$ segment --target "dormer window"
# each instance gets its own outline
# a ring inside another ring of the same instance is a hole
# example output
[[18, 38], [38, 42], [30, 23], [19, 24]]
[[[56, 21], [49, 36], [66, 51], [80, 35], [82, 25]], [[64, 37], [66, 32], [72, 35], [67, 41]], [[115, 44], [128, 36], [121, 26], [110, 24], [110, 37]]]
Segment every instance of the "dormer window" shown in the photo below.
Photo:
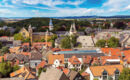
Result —
[[104, 70], [102, 74], [103, 80], [107, 80], [107, 71]]
[[118, 69], [116, 69], [115, 74], [115, 80], [118, 80], [119, 76], [120, 73]]

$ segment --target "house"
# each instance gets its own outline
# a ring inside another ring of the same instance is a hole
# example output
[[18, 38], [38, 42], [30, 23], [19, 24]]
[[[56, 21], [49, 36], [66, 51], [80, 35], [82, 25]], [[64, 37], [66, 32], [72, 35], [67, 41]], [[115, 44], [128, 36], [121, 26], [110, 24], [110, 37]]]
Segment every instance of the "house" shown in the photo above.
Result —
[[0, 80], [24, 80], [24, 78], [22, 77], [15, 77], [11, 78], [0, 78]]
[[95, 42], [93, 38], [91, 37], [93, 36], [79, 36], [77, 39], [77, 43], [81, 44], [81, 46], [82, 48], [93, 47], [95, 46]]
[[21, 46], [22, 42], [21, 40], [15, 40], [14, 39], [13, 44], [14, 47]]
[[79, 71], [80, 70], [81, 70], [82, 63], [81, 62], [76, 56], [72, 56], [68, 61], [68, 68], [71, 69], [75, 69]]
[[47, 68], [47, 71], [46, 72], [42, 72], [40, 75], [39, 79], [37, 80], [69, 80], [69, 79], [65, 74], [64, 72], [56, 68], [54, 68], [50, 67], [52, 68]]
[[2, 36], [0, 37], [0, 41], [4, 42], [5, 41], [14, 41], [14, 37]]
[[58, 37], [55, 41], [55, 48], [61, 48], [61, 40], [65, 38], [63, 37]]
[[47, 64], [44, 60], [40, 62], [41, 63], [37, 65], [36, 70], [39, 70], [39, 68], [44, 68]]
[[92, 61], [92, 56], [88, 55], [89, 56], [83, 56], [82, 60], [83, 58], [83, 65], [88, 66], [90, 66]]
[[118, 80], [118, 78], [123, 69], [123, 65], [107, 65], [103, 66], [91, 66], [86, 69], [85, 72], [89, 73], [90, 77], [90, 80], [94, 80], [96, 78], [99, 80], [108, 80], [108, 78], [111, 78], [113, 80]]
[[22, 54], [7, 54], [6, 56], [6, 60], [11, 62], [12, 65], [18, 65], [22, 67], [24, 64], [29, 62], [29, 60], [28, 56], [26, 56]]
[[52, 65], [54, 67], [64, 66], [64, 54], [50, 54], [48, 60], [48, 64]]
[[120, 42], [122, 47], [129, 47], [130, 45], [130, 35], [125, 35], [121, 41]]
[[15, 77], [19, 77], [19, 78], [23, 77], [24, 79], [25, 80], [37, 80], [35, 74], [35, 72], [31, 71], [32, 70], [28, 67], [24, 66], [18, 70], [14, 72], [10, 73], [10, 76], [11, 78]]
[[35, 50], [33, 50], [31, 51], [30, 62], [29, 63], [31, 68], [35, 68], [39, 65], [37, 64], [40, 64], [42, 60], [42, 54], [39, 52]]
[[117, 56], [102, 56], [101, 55], [100, 60], [101, 65], [116, 65], [120, 64], [121, 61], [119, 57]]
[[70, 70], [68, 74], [67, 73], [67, 77], [70, 79], [68, 80], [86, 80], [82, 75], [81, 77], [80, 73], [73, 70]]

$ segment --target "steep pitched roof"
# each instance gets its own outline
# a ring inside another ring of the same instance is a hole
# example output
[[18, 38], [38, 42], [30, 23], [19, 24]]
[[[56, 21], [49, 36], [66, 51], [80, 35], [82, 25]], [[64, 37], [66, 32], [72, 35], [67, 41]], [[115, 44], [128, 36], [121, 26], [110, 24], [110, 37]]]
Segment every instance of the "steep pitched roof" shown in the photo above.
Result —
[[29, 79], [35, 79], [37, 77], [33, 74], [35, 73], [31, 73], [33, 72], [27, 67], [24, 66], [18, 70], [14, 72], [10, 73], [10, 77], [17, 77], [15, 76], [20, 77], [24, 77], [24, 80]]
[[83, 63], [89, 64], [92, 59], [92, 57], [88, 55], [89, 56], [83, 56]]
[[101, 76], [103, 71], [105, 71], [103, 70], [107, 71], [108, 75], [114, 75], [115, 70], [118, 69], [121, 73], [123, 69], [123, 65], [106, 65], [104, 66], [91, 66], [90, 69], [91, 71], [94, 76]]
[[39, 68], [43, 68], [46, 64], [46, 62], [44, 60], [39, 63], [41, 64], [37, 64], [39, 65], [35, 68], [38, 70]]
[[16, 58], [20, 61], [23, 61], [28, 62], [29, 60], [30, 59], [26, 56], [22, 54], [8, 54], [7, 56], [7, 60], [11, 61], [12, 60]]
[[60, 70], [56, 68], [48, 68], [46, 72], [42, 72], [39, 78], [39, 80], [69, 80], [65, 74], [63, 74], [65, 73]]
[[41, 60], [42, 58], [42, 54], [35, 50], [33, 50], [31, 51], [31, 55], [30, 59], [33, 60]]
[[72, 56], [69, 60], [70, 63], [73, 64], [81, 64], [81, 63], [77, 57], [76, 56]]
[[48, 64], [53, 64], [56, 59], [60, 60], [62, 65], [63, 63], [64, 65], [64, 54], [50, 54], [48, 60]]

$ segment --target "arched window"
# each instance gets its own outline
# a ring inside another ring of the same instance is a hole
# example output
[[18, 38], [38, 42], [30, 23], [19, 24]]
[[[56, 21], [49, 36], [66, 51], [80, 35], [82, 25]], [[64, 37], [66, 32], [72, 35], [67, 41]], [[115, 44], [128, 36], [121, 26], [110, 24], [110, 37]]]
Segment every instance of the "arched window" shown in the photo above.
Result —
[[107, 80], [107, 71], [104, 70], [102, 74], [103, 80]]
[[115, 80], [118, 80], [119, 76], [120, 73], [118, 69], [116, 69], [115, 74]]

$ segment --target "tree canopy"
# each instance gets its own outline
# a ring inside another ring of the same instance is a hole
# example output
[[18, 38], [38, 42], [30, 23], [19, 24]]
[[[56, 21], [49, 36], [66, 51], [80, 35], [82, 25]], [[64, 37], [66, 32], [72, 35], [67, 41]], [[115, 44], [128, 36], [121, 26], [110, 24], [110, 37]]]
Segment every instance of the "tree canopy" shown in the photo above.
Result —
[[67, 49], [70, 48], [75, 47], [77, 43], [76, 38], [77, 40], [76, 36], [72, 35], [73, 36], [65, 36], [61, 41], [61, 48]]
[[130, 80], [130, 69], [128, 68], [124, 68], [122, 72], [119, 77], [119, 80]]
[[108, 47], [111, 47], [115, 48], [120, 46], [119, 39], [115, 38], [116, 37], [112, 37], [107, 41]]
[[96, 44], [97, 47], [105, 47], [107, 43], [108, 48], [109, 47], [112, 48], [119, 47], [120, 46], [119, 39], [118, 39], [114, 37], [109, 38], [111, 39], [106, 40], [102, 39], [97, 41]]
[[106, 41], [107, 40], [102, 39], [100, 41], [99, 39], [96, 43], [96, 46], [99, 47], [105, 47]]
[[19, 33], [18, 33], [14, 35], [14, 39], [17, 40], [24, 40], [24, 37]]

